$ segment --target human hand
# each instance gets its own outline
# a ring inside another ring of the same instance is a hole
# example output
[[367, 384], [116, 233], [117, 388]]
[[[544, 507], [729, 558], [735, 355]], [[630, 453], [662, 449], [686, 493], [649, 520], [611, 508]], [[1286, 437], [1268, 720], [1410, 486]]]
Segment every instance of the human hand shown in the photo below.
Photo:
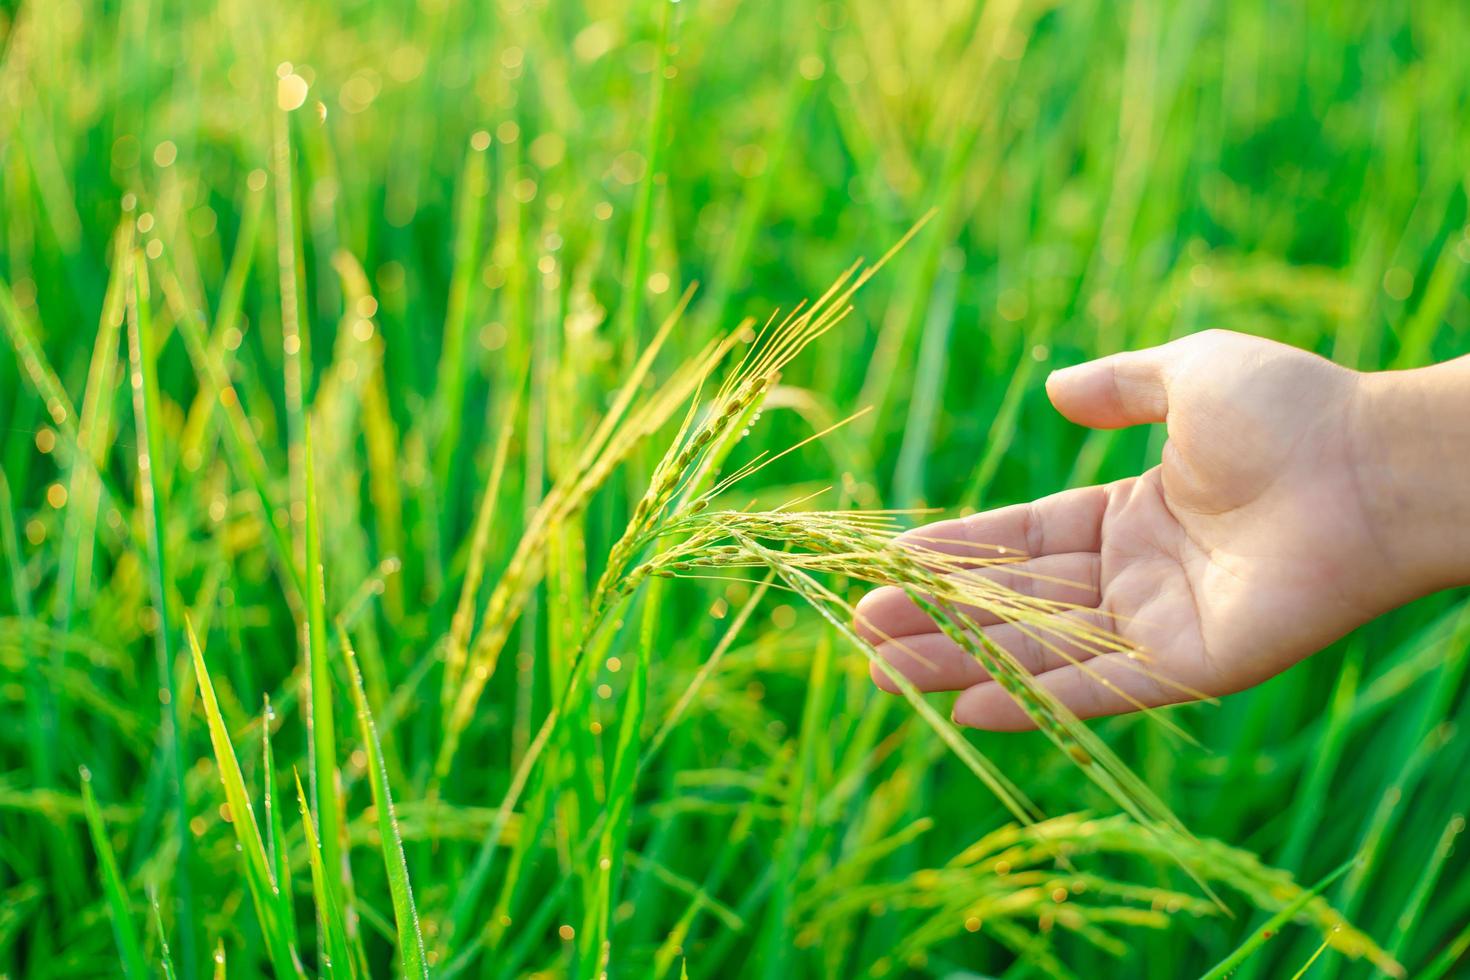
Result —
[[[1019, 565], [960, 573], [1000, 578], [1013, 589], [1077, 606], [1058, 615], [1082, 617], [1141, 651], [1148, 669], [1127, 654], [1076, 645], [989, 617], [976, 622], [1080, 718], [1099, 716], [1241, 691], [1287, 668], [1370, 619], [1420, 595], [1470, 581], [1470, 357], [1418, 371], [1360, 374], [1286, 345], [1224, 331], [1207, 331], [1152, 349], [1123, 353], [1052, 373], [1047, 395], [1067, 419], [1097, 429], [1165, 421], [1168, 434], [1160, 465], [1139, 476], [920, 528], [903, 538], [936, 551], [973, 555], [983, 546], [999, 546], [1029, 556]], [[950, 641], [902, 590], [885, 586], [863, 597], [855, 624], [885, 659], [923, 691], [960, 690], [953, 715], [960, 724], [1000, 731], [1029, 730], [1032, 720], [970, 655]], [[874, 664], [874, 683], [893, 692], [895, 684]]]

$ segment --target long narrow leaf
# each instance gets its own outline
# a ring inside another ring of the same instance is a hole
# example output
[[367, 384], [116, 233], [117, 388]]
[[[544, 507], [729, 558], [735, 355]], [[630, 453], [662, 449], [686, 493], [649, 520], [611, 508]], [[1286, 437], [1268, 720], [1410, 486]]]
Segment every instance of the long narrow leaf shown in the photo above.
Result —
[[166, 980], [176, 980], [177, 974], [173, 961], [157, 896], [153, 893], [150, 897], [152, 917], [160, 946], [160, 964]]
[[83, 805], [91, 837], [98, 859], [100, 874], [116, 941], [118, 946], [124, 975], [130, 979], [142, 980], [151, 975], [130, 912], [126, 889], [92, 789], [90, 772], [83, 766], [80, 771]]
[[412, 977], [428, 977], [427, 959], [401, 837], [394, 808], [377, 729], [370, 709], [353, 647], [345, 630], [339, 628], [340, 642], [346, 658], [352, 683], [351, 690], [367, 761], [369, 780], [378, 826], [384, 864], [394, 909], [402, 974]]
[[240, 768], [204, 660], [204, 656], [191, 622], [186, 617], [185, 626], [200, 690], [200, 700], [206, 714], [211, 739], [234, 830], [240, 847], [248, 884], [267, 947], [267, 952], [278, 977], [303, 976], [298, 954], [289, 939], [289, 932], [282, 920], [279, 894]]
[[1241, 945], [1213, 968], [1202, 976], [1201, 980], [1220, 980], [1231, 975], [1235, 970], [1297, 916], [1313, 899], [1350, 870], [1356, 861], [1356, 856], [1331, 872], [1310, 889], [1305, 890], [1283, 908], [1260, 928], [1253, 931]]
[[325, 607], [325, 586], [320, 547], [320, 522], [310, 426], [305, 429], [304, 447], [305, 491], [305, 547], [307, 591], [306, 656], [310, 691], [308, 719], [311, 747], [311, 787], [321, 831], [322, 855], [328, 873], [326, 885], [337, 902], [345, 909], [343, 885], [346, 866], [343, 853], [336, 758], [335, 716], [332, 692]]
[[317, 904], [318, 920], [323, 930], [323, 943], [326, 959], [321, 965], [321, 972], [330, 977], [350, 977], [355, 974], [354, 961], [347, 943], [346, 927], [341, 908], [329, 883], [322, 850], [305, 789], [297, 772], [295, 778], [302, 822], [305, 835], [314, 896]]
[[164, 702], [160, 744], [172, 785], [178, 870], [174, 886], [182, 951], [187, 964], [193, 960], [194, 936], [190, 873], [192, 848], [189, 831], [185, 783], [186, 771], [178, 697], [174, 681], [175, 639], [169, 604], [172, 582], [168, 551], [165, 546], [166, 483], [159, 476], [164, 461], [160, 398], [146, 261], [141, 251], [132, 258], [133, 275], [126, 305], [131, 384], [137, 435], [137, 461], [139, 494], [147, 548], [150, 597], [156, 616], [154, 643], [159, 686]]

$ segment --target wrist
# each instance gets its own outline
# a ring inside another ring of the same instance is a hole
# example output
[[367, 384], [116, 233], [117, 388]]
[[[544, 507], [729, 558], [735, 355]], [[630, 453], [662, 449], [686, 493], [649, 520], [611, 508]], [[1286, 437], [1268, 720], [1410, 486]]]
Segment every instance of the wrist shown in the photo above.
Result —
[[1470, 582], [1470, 361], [1469, 357], [1421, 369], [1360, 375], [1354, 426], [1355, 435], [1354, 464], [1366, 521], [1388, 564], [1389, 580], [1411, 597]]

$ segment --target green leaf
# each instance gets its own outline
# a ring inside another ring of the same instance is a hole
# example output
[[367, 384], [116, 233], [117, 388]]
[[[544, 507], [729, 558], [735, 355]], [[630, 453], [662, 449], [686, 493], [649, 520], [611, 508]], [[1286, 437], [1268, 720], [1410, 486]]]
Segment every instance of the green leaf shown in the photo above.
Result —
[[355, 652], [346, 631], [338, 628], [352, 683], [351, 690], [362, 740], [367, 757], [367, 770], [378, 826], [384, 864], [394, 909], [402, 974], [411, 977], [428, 977], [427, 960], [404, 850], [391, 795], [379, 737], [367, 699]]
[[1292, 901], [1280, 910], [1259, 929], [1253, 931], [1246, 941], [1213, 968], [1202, 976], [1200, 980], [1222, 980], [1227, 977], [1301, 912], [1313, 899], [1350, 870], [1356, 861], [1356, 856], [1327, 875], [1311, 888], [1303, 891]]
[[293, 896], [291, 869], [280, 807], [276, 802], [279, 783], [276, 773], [271, 731], [275, 716], [269, 696], [265, 697], [262, 721], [262, 744], [264, 775], [265, 779], [263, 798], [268, 850], [268, 865], [277, 884], [277, 895], [280, 919], [286, 931], [287, 940], [293, 945], [297, 942], [292, 904]]
[[298, 771], [295, 778], [303, 826], [305, 834], [314, 895], [317, 906], [318, 919], [324, 932], [325, 962], [321, 965], [323, 974], [330, 977], [350, 977], [355, 974], [354, 961], [347, 943], [346, 924], [333, 890], [329, 887], [322, 850], [305, 790]]
[[153, 920], [160, 944], [160, 959], [165, 980], [176, 980], [177, 974], [173, 963], [159, 904], [156, 893], [150, 896]]
[[342, 849], [342, 833], [336, 760], [335, 721], [326, 629], [324, 572], [320, 552], [320, 530], [311, 431], [309, 425], [305, 431], [305, 547], [307, 595], [306, 654], [309, 679], [308, 723], [311, 744], [312, 792], [321, 832], [322, 857], [327, 874], [324, 885], [339, 908], [345, 908], [343, 882], [346, 864]]
[[289, 928], [282, 920], [282, 907], [276, 881], [271, 872], [264, 845], [239, 765], [205, 663], [203, 653], [191, 623], [186, 616], [185, 625], [213, 747], [231, 816], [231, 821], [242, 855], [248, 884], [271, 962], [278, 977], [304, 976], [298, 954], [290, 940]]
[[151, 976], [130, 912], [126, 889], [92, 789], [90, 772], [83, 766], [80, 770], [83, 805], [91, 837], [98, 859], [100, 874], [116, 941], [119, 949], [123, 972], [126, 977], [142, 979]]

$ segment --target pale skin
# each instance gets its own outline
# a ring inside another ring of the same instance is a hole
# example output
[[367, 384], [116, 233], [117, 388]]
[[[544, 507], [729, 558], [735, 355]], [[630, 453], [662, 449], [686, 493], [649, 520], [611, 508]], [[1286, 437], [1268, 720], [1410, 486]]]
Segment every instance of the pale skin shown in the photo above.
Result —
[[[1013, 625], [982, 617], [978, 623], [1079, 717], [1090, 718], [1237, 692], [1271, 678], [1362, 624], [1413, 599], [1470, 582], [1470, 356], [1418, 370], [1360, 374], [1293, 347], [1226, 331], [1207, 331], [1155, 348], [1114, 355], [1052, 373], [1046, 390], [1057, 411], [1079, 425], [1104, 429], [1163, 422], [1168, 428], [1161, 463], [1143, 475], [923, 527], [904, 536], [929, 548], [969, 556], [996, 545], [1028, 556], [1016, 569], [961, 573], [1000, 576], [1008, 586], [1079, 607], [1062, 615], [1085, 617], [1145, 652], [1147, 670], [1123, 653], [1047, 647]], [[1030, 730], [1031, 720], [970, 655], [948, 640], [901, 590], [878, 588], [859, 603], [856, 626], [891, 664], [924, 691], [960, 691], [952, 713], [959, 724], [996, 731]], [[874, 682], [892, 693], [895, 683], [875, 665]]]

